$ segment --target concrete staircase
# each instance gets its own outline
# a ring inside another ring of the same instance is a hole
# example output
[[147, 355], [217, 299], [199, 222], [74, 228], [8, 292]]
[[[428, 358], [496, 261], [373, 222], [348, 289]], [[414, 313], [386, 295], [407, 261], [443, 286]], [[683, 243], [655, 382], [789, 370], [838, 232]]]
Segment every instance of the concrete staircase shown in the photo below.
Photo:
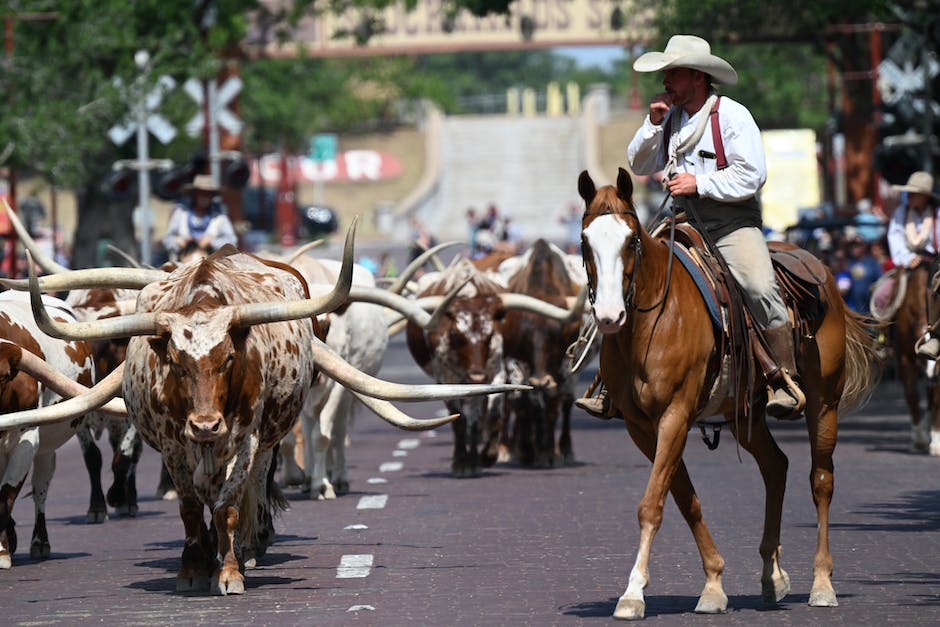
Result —
[[606, 107], [592, 105], [589, 95], [579, 116], [543, 116], [529, 117], [500, 115], [435, 117], [425, 130], [429, 135], [426, 169], [437, 174], [429, 178], [425, 189], [420, 189], [396, 207], [388, 230], [397, 240], [409, 239], [409, 220], [416, 218], [439, 240], [467, 240], [466, 210], [472, 206], [480, 216], [491, 202], [495, 204], [502, 215], [511, 217], [529, 243], [539, 237], [557, 241], [564, 239], [564, 228], [560, 220], [572, 203], [580, 203], [577, 188], [577, 177], [584, 168], [597, 175], [597, 125], [606, 115]]

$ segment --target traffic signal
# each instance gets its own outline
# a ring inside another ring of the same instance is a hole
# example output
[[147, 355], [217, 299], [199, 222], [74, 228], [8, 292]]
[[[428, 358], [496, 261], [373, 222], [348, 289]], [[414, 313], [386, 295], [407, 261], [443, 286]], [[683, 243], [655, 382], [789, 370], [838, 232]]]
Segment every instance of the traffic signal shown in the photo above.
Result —
[[167, 201], [175, 201], [183, 195], [183, 189], [187, 184], [191, 183], [197, 172], [192, 167], [192, 162], [188, 162], [173, 168], [159, 176], [159, 178], [154, 186], [154, 193], [161, 199]]
[[887, 182], [896, 185], [904, 185], [912, 173], [921, 169], [921, 158], [919, 146], [914, 144], [901, 144], [891, 145], [881, 144], [874, 150], [874, 167]]
[[105, 195], [113, 199], [121, 199], [130, 195], [136, 187], [137, 172], [131, 169], [121, 168], [122, 169], [113, 170], [108, 174], [102, 186], [102, 190]]

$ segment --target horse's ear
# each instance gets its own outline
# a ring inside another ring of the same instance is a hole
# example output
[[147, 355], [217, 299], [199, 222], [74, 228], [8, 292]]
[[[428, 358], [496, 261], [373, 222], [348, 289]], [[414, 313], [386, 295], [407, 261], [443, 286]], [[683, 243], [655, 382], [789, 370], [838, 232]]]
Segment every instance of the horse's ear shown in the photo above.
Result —
[[618, 169], [617, 185], [618, 195], [624, 200], [628, 202], [632, 201], [633, 187], [632, 179], [627, 171], [623, 168]]
[[585, 202], [586, 206], [590, 205], [591, 202], [596, 194], [596, 187], [587, 170], [584, 170], [580, 175], [578, 181], [578, 190], [581, 197]]

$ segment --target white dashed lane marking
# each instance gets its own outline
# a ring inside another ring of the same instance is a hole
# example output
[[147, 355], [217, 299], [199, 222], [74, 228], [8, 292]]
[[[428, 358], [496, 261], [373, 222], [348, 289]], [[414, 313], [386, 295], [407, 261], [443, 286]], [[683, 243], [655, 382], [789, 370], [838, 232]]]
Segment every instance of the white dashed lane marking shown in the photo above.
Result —
[[367, 480], [368, 485], [369, 484], [385, 484], [388, 482], [386, 478], [380, 477], [372, 477]]
[[393, 457], [405, 457], [409, 454], [408, 453], [407, 451], [398, 449], [398, 450], [393, 451]]
[[356, 531], [360, 531], [367, 530], [369, 526], [362, 524], [351, 524], [344, 527], [344, 530]]
[[402, 449], [414, 449], [418, 447], [420, 443], [420, 440], [416, 438], [410, 438], [399, 441], [397, 448]]
[[403, 467], [403, 462], [385, 462], [380, 465], [379, 470], [381, 472], [393, 472], [400, 471]]
[[357, 509], [381, 509], [385, 507], [388, 499], [388, 495], [382, 494], [377, 495], [368, 495], [361, 497], [357, 505]]
[[337, 578], [365, 578], [370, 574], [374, 559], [373, 554], [351, 554], [342, 556], [340, 564], [337, 569]]

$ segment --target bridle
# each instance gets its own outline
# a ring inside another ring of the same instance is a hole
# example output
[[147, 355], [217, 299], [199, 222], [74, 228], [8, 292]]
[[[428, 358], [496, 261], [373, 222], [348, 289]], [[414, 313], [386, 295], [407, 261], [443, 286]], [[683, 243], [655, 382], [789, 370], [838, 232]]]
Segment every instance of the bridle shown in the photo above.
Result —
[[[665, 285], [661, 296], [654, 304], [644, 307], [637, 305], [635, 301], [636, 291], [636, 280], [642, 260], [643, 247], [640, 235], [640, 228], [635, 229], [631, 240], [625, 245], [632, 249], [634, 254], [634, 262], [629, 281], [625, 284], [622, 294], [625, 309], [629, 312], [647, 313], [656, 309], [664, 303], [667, 296], [671, 282], [671, 274], [674, 252], [676, 219], [670, 218], [669, 252]], [[628, 208], [620, 211], [616, 211], [609, 208], [594, 212], [586, 210], [582, 219], [592, 216], [599, 216], [609, 214], [634, 217], [638, 226], [640, 223], [639, 218], [634, 209]], [[596, 299], [596, 271], [593, 277], [591, 272], [586, 272], [588, 279], [588, 297], [592, 307]], [[586, 242], [582, 236], [581, 248], [582, 261], [586, 269]]]

